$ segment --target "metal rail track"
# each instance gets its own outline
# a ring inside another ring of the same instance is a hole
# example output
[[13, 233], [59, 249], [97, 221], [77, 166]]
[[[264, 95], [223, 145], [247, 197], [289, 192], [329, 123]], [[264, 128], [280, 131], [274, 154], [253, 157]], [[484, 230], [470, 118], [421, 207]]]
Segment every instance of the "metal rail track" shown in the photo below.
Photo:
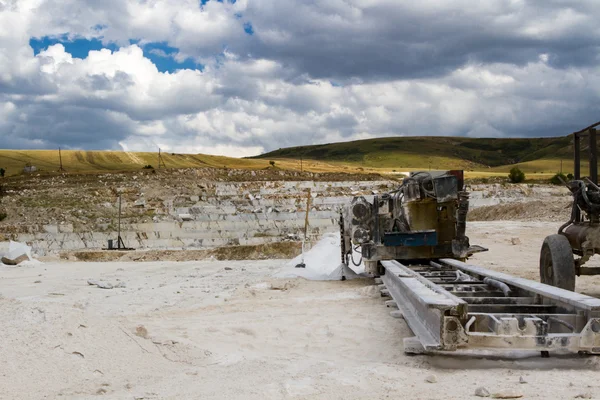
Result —
[[427, 264], [405, 266], [396, 261], [381, 261], [386, 273], [380, 277], [383, 283], [382, 292], [391, 296], [416, 337], [405, 340], [405, 351], [411, 353], [424, 353], [463, 350], [541, 350], [542, 354], [578, 352], [600, 355], [600, 299], [595, 298], [536, 282], [493, 271], [451, 259], [443, 259]]

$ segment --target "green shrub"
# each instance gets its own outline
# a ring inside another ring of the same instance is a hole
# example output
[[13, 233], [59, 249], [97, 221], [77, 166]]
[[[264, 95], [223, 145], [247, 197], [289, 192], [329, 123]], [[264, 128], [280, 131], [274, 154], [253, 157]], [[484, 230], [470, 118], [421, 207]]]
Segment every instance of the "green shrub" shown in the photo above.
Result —
[[275, 161], [271, 160], [270, 162], [269, 160], [269, 164], [273, 167], [275, 166]]
[[568, 173], [567, 176], [567, 178], [569, 181], [574, 179], [574, 175], [570, 173]]
[[0, 221], [2, 221], [7, 218], [7, 213], [3, 212], [0, 212]]
[[513, 167], [510, 171], [508, 177], [510, 182], [513, 183], [520, 183], [524, 181], [525, 179], [525, 174], [517, 167]]
[[562, 173], [558, 172], [560, 173], [556, 173], [550, 180], [551, 183], [555, 185], [561, 185], [569, 180], [567, 176]]
[[141, 169], [152, 169], [153, 171], [154, 167], [151, 165], [146, 165]]

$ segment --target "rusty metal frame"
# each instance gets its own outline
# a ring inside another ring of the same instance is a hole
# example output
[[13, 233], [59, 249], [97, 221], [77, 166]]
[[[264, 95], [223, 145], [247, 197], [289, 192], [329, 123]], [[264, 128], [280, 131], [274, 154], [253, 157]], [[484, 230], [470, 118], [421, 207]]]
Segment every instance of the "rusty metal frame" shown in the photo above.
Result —
[[396, 261], [381, 261], [386, 273], [381, 277], [386, 292], [391, 296], [416, 337], [417, 347], [413, 338], [405, 342], [405, 352], [445, 352], [459, 350], [530, 350], [559, 353], [580, 352], [600, 355], [600, 299], [572, 292], [529, 280], [482, 268], [452, 259], [443, 259], [427, 264], [406, 266]]

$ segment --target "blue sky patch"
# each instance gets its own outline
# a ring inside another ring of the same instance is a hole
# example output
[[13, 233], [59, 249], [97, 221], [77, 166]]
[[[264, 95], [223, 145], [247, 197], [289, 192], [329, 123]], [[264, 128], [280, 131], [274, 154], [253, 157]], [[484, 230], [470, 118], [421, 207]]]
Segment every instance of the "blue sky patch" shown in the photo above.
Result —
[[244, 22], [244, 30], [247, 34], [252, 35], [254, 34], [254, 32], [252, 24], [250, 22], [246, 22], [245, 24]]
[[[206, 4], [210, 1], [216, 1], [222, 3], [223, 3], [223, 0], [200, 0], [200, 3], [202, 6]], [[230, 0], [229, 2], [233, 4], [237, 1], [235, 0]]]
[[143, 46], [142, 46], [145, 57], [149, 58], [156, 66], [160, 72], [173, 72], [179, 69], [194, 69], [203, 70], [204, 66], [195, 62], [189, 58], [179, 64], [174, 58], [178, 51], [179, 50], [164, 43], [149, 43]]
[[[65, 51], [69, 53], [75, 58], [83, 59], [87, 57], [90, 51], [97, 51], [106, 48], [116, 52], [120, 47], [113, 43], [109, 43], [105, 45], [98, 39], [87, 39], [81, 38], [70, 40], [66, 34], [56, 37], [31, 38], [29, 43], [36, 55], [50, 46], [60, 43], [65, 47]], [[145, 57], [152, 61], [160, 72], [174, 72], [180, 69], [194, 69], [203, 70], [204, 66], [188, 59], [180, 63], [175, 61], [174, 57], [179, 50], [170, 46], [165, 43], [149, 43], [141, 46], [139, 39], [130, 39], [129, 44], [136, 44], [142, 48]]]
[[53, 37], [31, 38], [29, 42], [30, 45], [34, 51], [34, 55], [38, 54], [42, 51], [55, 44], [60, 43], [65, 47], [65, 51], [71, 54], [75, 58], [87, 58], [89, 51], [96, 50], [100, 50], [103, 48], [107, 48], [113, 51], [118, 49], [117, 45], [111, 44], [103, 45], [99, 39], [87, 39], [81, 38], [69, 40], [66, 34], [58, 37]]

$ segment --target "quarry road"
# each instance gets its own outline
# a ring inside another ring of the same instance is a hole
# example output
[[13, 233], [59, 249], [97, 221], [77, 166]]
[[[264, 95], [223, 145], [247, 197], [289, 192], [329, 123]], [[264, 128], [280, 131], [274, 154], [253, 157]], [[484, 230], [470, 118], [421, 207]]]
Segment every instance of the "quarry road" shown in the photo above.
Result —
[[[411, 335], [404, 321], [392, 318], [372, 280], [322, 281], [272, 278], [288, 260], [256, 261], [121, 262], [95, 263], [49, 261], [17, 267], [0, 266], [0, 352], [3, 363], [0, 373], [0, 399], [85, 399], [89, 398], [124, 399], [358, 399], [369, 398], [454, 399], [475, 398], [476, 389], [482, 386], [494, 395], [521, 394], [523, 398], [558, 399], [600, 395], [600, 360], [596, 357], [490, 359], [441, 356], [407, 356], [402, 351], [402, 339]], [[539, 249], [544, 237], [556, 231], [557, 223], [473, 222], [467, 228], [472, 243], [489, 247], [491, 252], [479, 254], [471, 260], [474, 264], [537, 280]], [[600, 298], [600, 278], [584, 277], [577, 282], [580, 291]]]

